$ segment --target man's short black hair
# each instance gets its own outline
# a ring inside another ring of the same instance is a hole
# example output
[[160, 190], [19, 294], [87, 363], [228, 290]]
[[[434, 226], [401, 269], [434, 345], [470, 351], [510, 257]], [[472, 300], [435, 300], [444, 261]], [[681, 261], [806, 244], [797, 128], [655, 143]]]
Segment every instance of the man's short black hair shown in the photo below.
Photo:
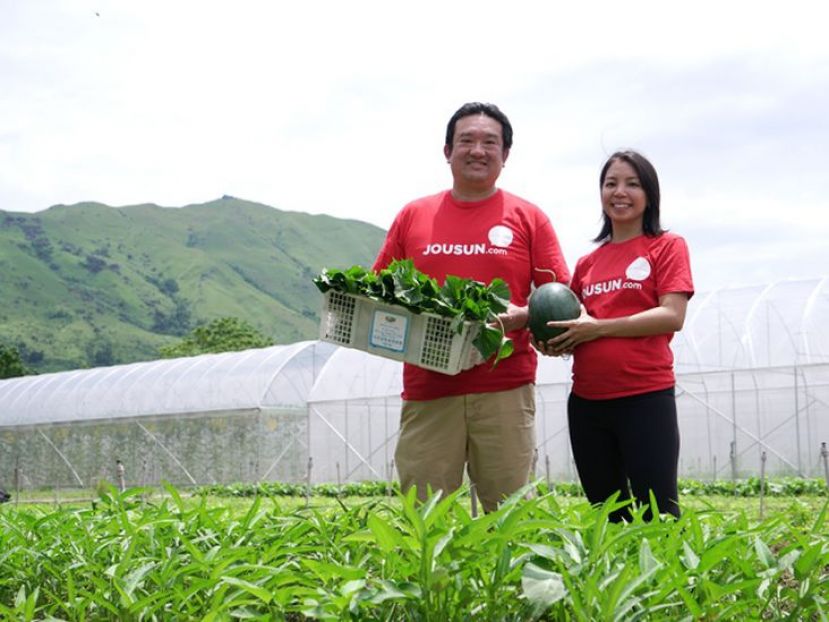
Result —
[[513, 132], [512, 127], [506, 115], [494, 104], [478, 102], [471, 102], [463, 105], [453, 114], [447, 126], [446, 133], [445, 145], [451, 148], [453, 144], [456, 123], [461, 118], [468, 116], [479, 114], [483, 114], [498, 121], [501, 125], [502, 129], [503, 150], [507, 150], [511, 148], [513, 136]]

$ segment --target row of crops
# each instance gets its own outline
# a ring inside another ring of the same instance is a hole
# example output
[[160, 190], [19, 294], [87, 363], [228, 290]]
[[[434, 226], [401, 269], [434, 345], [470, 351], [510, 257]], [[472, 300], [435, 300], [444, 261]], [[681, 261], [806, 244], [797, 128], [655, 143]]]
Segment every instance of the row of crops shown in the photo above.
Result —
[[186, 497], [170, 486], [165, 497], [153, 501], [147, 490], [110, 491], [94, 503], [62, 508], [4, 505], [0, 511], [0, 618], [19, 620], [298, 620], [306, 618], [328, 620], [664, 620], [827, 619], [829, 612], [829, 532], [826, 502], [818, 501], [817, 512], [797, 504], [764, 520], [751, 520], [744, 511], [687, 508], [679, 520], [644, 522], [639, 508], [628, 525], [607, 522], [614, 503], [593, 509], [582, 500], [550, 494], [509, 500], [498, 511], [473, 519], [465, 492], [419, 505], [411, 495], [360, 499], [338, 498], [307, 504], [283, 497], [219, 500], [208, 496]]
[[[224, 497], [285, 496], [349, 497], [368, 497], [398, 494], [398, 482], [366, 481], [340, 484], [325, 483], [309, 486], [299, 483], [276, 482], [242, 483], [231, 485], [213, 485], [201, 486], [194, 489], [194, 494]], [[769, 480], [753, 477], [734, 481], [727, 480], [707, 481], [682, 479], [678, 482], [681, 496], [705, 496], [732, 495], [742, 497], [757, 497], [763, 495], [778, 497], [801, 496], [829, 496], [829, 485], [821, 478], [809, 478], [782, 477]], [[537, 486], [540, 495], [551, 491], [560, 496], [583, 496], [583, 490], [579, 482], [562, 482], [550, 484], [541, 481]]]

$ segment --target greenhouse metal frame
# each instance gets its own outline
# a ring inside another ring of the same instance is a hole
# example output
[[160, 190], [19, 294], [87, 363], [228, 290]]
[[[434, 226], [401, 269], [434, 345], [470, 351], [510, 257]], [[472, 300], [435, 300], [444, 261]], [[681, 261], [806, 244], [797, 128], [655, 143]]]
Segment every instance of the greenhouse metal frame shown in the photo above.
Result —
[[[317, 483], [394, 479], [393, 459], [401, 402], [401, 362], [318, 341], [304, 341], [292, 345], [0, 380], [0, 486], [7, 489], [90, 488], [115, 479], [115, 460], [123, 462], [127, 485], [157, 485], [164, 480], [180, 486], [219, 483], [276, 481]], [[703, 479], [740, 478], [764, 472], [771, 475], [822, 476], [826, 467], [825, 443], [829, 440], [829, 336], [825, 327], [829, 312], [829, 278], [783, 281], [765, 286], [720, 290], [691, 298], [684, 330], [673, 338], [681, 438], [680, 475]], [[557, 480], [576, 480], [566, 423], [566, 403], [570, 388], [570, 362], [541, 356], [537, 378], [537, 476]]]

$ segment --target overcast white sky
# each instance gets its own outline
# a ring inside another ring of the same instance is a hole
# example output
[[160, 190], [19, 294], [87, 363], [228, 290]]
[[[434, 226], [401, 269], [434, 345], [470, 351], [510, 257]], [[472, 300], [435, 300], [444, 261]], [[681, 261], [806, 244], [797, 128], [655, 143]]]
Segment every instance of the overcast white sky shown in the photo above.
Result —
[[362, 220], [387, 228], [399, 208], [410, 199], [448, 187], [451, 180], [442, 152], [446, 121], [462, 102], [478, 100], [496, 102], [512, 120], [516, 139], [499, 185], [540, 205], [550, 215], [571, 264], [590, 249], [599, 225], [598, 172], [607, 155], [621, 147], [637, 148], [653, 160], [661, 179], [663, 224], [688, 239], [698, 290], [829, 274], [829, 40], [819, 2], [600, 2], [420, 0], [416, 2], [358, 1], [0, 0], [0, 210], [36, 212], [55, 204], [95, 200], [115, 206], [148, 203], [171, 206], [205, 202], [227, 194], [285, 209]]

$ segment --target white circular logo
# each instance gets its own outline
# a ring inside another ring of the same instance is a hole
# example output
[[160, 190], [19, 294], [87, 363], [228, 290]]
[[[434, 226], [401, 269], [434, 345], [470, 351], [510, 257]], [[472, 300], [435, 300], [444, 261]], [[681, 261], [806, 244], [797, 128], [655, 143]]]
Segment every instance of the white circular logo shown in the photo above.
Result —
[[504, 248], [509, 246], [513, 240], [513, 234], [512, 230], [505, 226], [501, 225], [493, 226], [488, 233], [488, 238], [491, 244], [495, 246]]
[[645, 257], [638, 257], [627, 267], [625, 273], [627, 278], [636, 281], [641, 281], [647, 278], [651, 272], [651, 266]]

